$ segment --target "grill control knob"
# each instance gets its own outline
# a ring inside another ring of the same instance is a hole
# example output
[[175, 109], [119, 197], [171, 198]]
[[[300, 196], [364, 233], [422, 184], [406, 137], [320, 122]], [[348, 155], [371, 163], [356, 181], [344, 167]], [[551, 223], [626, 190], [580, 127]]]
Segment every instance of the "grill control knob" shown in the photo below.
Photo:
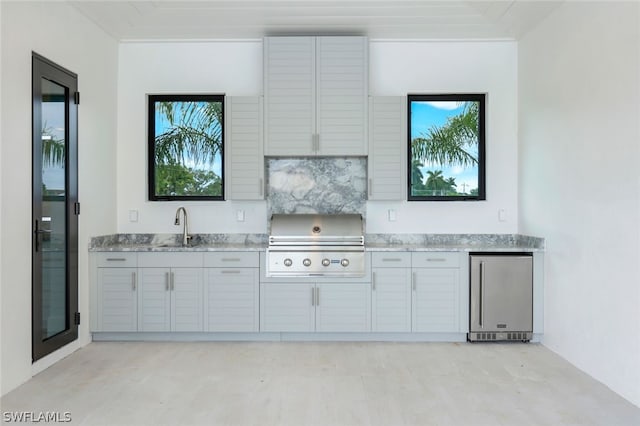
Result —
[[326, 267], [330, 265], [330, 260], [326, 258], [325, 257], [322, 261], [322, 265]]
[[293, 263], [291, 259], [290, 258], [286, 258], [283, 262], [285, 266], [289, 267], [292, 266], [292, 262]]
[[347, 267], [349, 264], [350, 263], [348, 259], [345, 258], [341, 260], [340, 263], [343, 267]]
[[307, 267], [311, 265], [311, 260], [309, 258], [305, 258], [302, 263], [303, 263], [303, 265]]

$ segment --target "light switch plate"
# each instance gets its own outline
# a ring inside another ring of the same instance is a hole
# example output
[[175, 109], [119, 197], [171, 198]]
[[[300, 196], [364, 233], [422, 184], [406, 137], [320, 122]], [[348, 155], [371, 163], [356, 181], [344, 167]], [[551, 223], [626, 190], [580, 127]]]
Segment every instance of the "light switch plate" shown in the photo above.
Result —
[[498, 217], [500, 222], [505, 222], [507, 219], [506, 210], [504, 209], [499, 209], [498, 212]]
[[388, 220], [392, 222], [395, 222], [397, 219], [397, 214], [395, 209], [389, 209], [388, 212]]
[[240, 222], [244, 222], [245, 218], [245, 214], [244, 210], [237, 210], [236, 213], [236, 220]]

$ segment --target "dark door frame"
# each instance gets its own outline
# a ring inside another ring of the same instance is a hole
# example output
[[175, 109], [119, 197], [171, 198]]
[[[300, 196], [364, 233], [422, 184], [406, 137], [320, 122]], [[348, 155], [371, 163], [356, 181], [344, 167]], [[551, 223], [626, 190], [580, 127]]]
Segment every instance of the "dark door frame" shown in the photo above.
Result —
[[[32, 198], [32, 358], [34, 362], [77, 339], [79, 319], [78, 308], [78, 215], [79, 211], [78, 196], [78, 140], [77, 75], [70, 71], [33, 52], [32, 53]], [[39, 248], [41, 235], [38, 231], [38, 223], [41, 219], [43, 193], [42, 188], [42, 109], [42, 79], [50, 80], [66, 88], [65, 93], [65, 177], [66, 259], [66, 330], [43, 340], [42, 319], [43, 314], [42, 291], [42, 268], [43, 256]]]

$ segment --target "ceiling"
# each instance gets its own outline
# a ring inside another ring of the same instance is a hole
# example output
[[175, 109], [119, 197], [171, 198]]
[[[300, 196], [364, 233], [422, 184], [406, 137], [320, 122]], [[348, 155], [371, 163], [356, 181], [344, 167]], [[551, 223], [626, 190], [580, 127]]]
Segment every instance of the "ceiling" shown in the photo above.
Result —
[[266, 35], [335, 35], [339, 34], [366, 35], [374, 39], [517, 39], [544, 19], [562, 1], [528, 0], [466, 1], [456, 0], [442, 1], [420, 0], [225, 0], [191, 1], [110, 1], [79, 0], [68, 2], [113, 37], [121, 41], [158, 40], [197, 40], [261, 38]]

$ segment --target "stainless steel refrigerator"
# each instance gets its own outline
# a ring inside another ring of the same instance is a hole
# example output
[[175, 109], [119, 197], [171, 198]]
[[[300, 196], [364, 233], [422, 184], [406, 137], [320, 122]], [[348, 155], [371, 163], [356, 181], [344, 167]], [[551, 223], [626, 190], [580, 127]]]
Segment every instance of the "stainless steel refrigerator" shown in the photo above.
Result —
[[531, 254], [524, 253], [508, 254], [492, 254], [479, 253], [470, 255], [470, 325], [468, 340], [473, 341], [529, 341], [532, 336], [533, 258]]

